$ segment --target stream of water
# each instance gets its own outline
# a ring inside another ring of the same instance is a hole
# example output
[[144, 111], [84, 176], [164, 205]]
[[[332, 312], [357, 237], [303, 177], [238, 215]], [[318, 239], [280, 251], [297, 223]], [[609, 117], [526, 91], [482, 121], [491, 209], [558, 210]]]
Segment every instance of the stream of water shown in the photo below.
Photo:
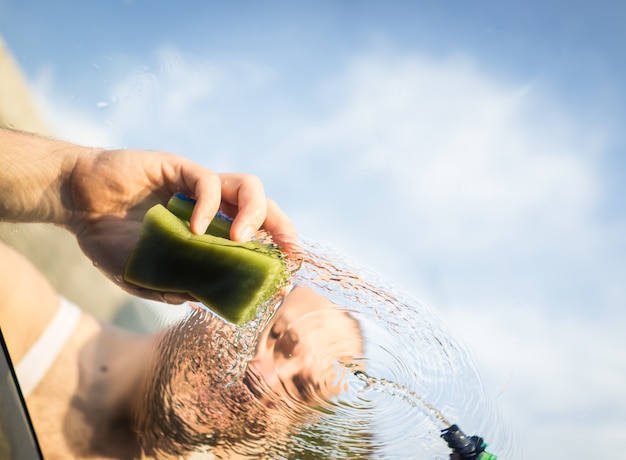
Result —
[[[359, 323], [365, 346], [363, 360], [357, 363], [358, 369], [351, 369], [343, 376], [348, 388], [334, 400], [333, 410], [293, 436], [294, 442], [288, 446], [299, 445], [301, 451], [316, 451], [316, 438], [307, 434], [306, 429], [325, 434], [327, 455], [314, 458], [429, 459], [448, 459], [451, 452], [440, 437], [441, 430], [456, 422], [468, 435], [479, 434], [489, 443], [489, 450], [501, 458], [514, 459], [520, 456], [517, 441], [509, 423], [502, 416], [491, 392], [467, 347], [456, 339], [434, 309], [417, 301], [378, 275], [359, 266], [320, 244], [305, 241], [303, 245], [303, 263], [293, 279], [296, 284], [311, 287], [355, 318]], [[277, 458], [300, 458], [285, 452], [276, 455]]]

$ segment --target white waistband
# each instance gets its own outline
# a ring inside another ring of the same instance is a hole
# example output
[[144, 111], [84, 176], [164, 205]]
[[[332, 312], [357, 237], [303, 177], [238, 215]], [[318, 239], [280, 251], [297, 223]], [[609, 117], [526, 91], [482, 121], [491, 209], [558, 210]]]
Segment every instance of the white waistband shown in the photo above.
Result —
[[60, 305], [54, 317], [37, 341], [15, 367], [15, 371], [18, 378], [23, 396], [27, 397], [39, 383], [49, 369], [70, 336], [80, 317], [82, 311], [75, 305], [64, 298], [60, 298]]

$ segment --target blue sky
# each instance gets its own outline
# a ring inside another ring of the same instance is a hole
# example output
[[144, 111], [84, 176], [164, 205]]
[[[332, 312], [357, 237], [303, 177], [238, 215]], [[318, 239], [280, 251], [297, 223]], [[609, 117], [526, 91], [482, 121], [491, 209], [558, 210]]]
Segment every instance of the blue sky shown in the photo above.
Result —
[[626, 448], [626, 362], [623, 358], [626, 297], [626, 166], [624, 129], [626, 100], [625, 4], [617, 1], [551, 1], [518, 3], [489, 1], [461, 2], [238, 2], [236, 7], [210, 2], [115, 1], [105, 2], [41, 2], [0, 0], [0, 32], [22, 67], [51, 126], [58, 135], [74, 141], [105, 146], [163, 149], [181, 153], [218, 171], [245, 171], [261, 175], [268, 193], [282, 205], [306, 237], [324, 241], [380, 272], [438, 310], [475, 352], [493, 389], [493, 395], [519, 434], [523, 458], [618, 458]]

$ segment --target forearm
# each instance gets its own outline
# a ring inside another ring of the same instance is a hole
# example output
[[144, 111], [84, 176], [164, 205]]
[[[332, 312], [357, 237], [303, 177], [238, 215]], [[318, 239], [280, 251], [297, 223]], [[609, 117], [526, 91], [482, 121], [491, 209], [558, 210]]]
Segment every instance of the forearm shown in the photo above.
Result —
[[60, 141], [0, 128], [0, 220], [16, 222], [45, 222], [64, 226], [70, 220], [72, 205], [70, 186], [71, 175], [77, 159], [81, 152], [89, 149]]

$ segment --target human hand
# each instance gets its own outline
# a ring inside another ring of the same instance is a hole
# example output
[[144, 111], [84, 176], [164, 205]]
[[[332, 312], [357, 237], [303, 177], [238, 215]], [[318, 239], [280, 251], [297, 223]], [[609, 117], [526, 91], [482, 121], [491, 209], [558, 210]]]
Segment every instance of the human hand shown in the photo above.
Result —
[[192, 232], [202, 235], [218, 210], [234, 218], [230, 238], [235, 241], [248, 241], [261, 228], [268, 232], [279, 246], [286, 246], [295, 241], [295, 228], [276, 203], [265, 196], [263, 185], [257, 177], [245, 174], [217, 174], [206, 168], [180, 156], [161, 152], [129, 150], [114, 150], [97, 152], [87, 151], [78, 157], [71, 175], [67, 205], [71, 210], [69, 221], [63, 224], [74, 232], [83, 251], [105, 274], [127, 290], [143, 297], [169, 302], [181, 302], [189, 298], [179, 294], [151, 291], [126, 284], [122, 277], [128, 255], [138, 241], [144, 213], [156, 203], [165, 204], [174, 193], [180, 192], [197, 200], [190, 223]]

